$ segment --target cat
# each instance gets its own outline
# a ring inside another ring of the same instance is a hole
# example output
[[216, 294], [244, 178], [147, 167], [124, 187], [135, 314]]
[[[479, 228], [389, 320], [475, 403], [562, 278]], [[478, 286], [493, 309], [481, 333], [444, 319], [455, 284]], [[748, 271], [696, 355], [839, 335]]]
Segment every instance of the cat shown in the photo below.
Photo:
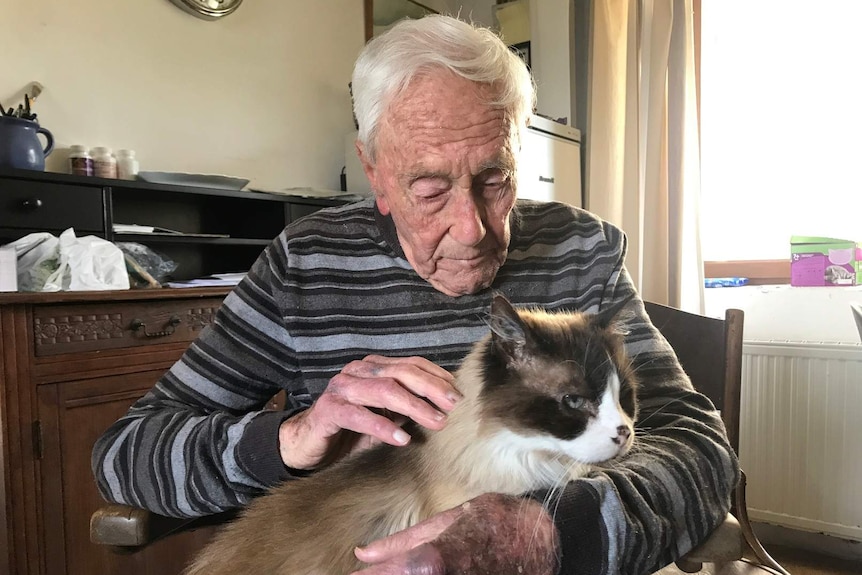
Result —
[[824, 279], [827, 284], [838, 285], [853, 285], [853, 283], [855, 278], [853, 273], [840, 265], [829, 265], [824, 272]]
[[464, 397], [450, 413], [445, 429], [435, 432], [408, 425], [413, 441], [403, 448], [382, 444], [345, 459], [306, 478], [285, 482], [250, 503], [237, 520], [225, 527], [195, 560], [185, 575], [253, 573], [264, 575], [345, 575], [362, 567], [353, 554], [354, 548], [403, 529], [482, 494], [492, 492], [514, 495], [557, 487], [587, 471], [590, 466], [627, 454], [634, 440], [633, 422], [636, 414], [636, 377], [623, 351], [622, 335], [614, 330], [615, 317], [626, 301], [596, 314], [515, 309], [504, 296], [493, 297], [488, 323], [492, 333], [475, 344], [456, 374], [455, 384]]

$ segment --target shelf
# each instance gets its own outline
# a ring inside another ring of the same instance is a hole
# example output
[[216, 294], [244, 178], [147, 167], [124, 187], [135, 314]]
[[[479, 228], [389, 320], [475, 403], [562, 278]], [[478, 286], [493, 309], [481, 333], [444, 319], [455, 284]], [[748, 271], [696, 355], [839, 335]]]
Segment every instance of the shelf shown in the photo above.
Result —
[[113, 234], [114, 241], [123, 241], [143, 243], [162, 244], [170, 243], [177, 244], [202, 244], [235, 245], [268, 246], [273, 239], [240, 238], [226, 237], [215, 237], [210, 235], [182, 234], [154, 234], [147, 233], [143, 234]]
[[72, 184], [103, 188], [110, 188], [114, 190], [140, 190], [174, 192], [215, 196], [237, 197], [269, 201], [284, 202], [285, 200], [276, 195], [240, 190], [226, 190], [201, 187], [150, 183], [139, 180], [125, 180], [74, 175], [51, 172], [44, 172], [7, 168], [1, 168], [0, 173], [0, 178], [8, 178], [48, 182], [60, 184]]
[[[226, 271], [247, 271], [265, 248], [292, 222], [325, 207], [348, 203], [348, 198], [319, 198], [235, 190], [225, 190], [110, 179], [23, 170], [0, 169], [0, 192], [4, 199], [0, 204], [0, 243], [14, 241], [30, 232], [45, 231], [57, 235], [72, 227], [77, 236], [94, 235], [116, 242], [135, 242], [151, 248], [161, 257], [177, 264], [173, 279], [183, 280]], [[143, 233], [131, 230], [124, 233], [113, 233], [114, 223], [139, 224], [183, 233]]]

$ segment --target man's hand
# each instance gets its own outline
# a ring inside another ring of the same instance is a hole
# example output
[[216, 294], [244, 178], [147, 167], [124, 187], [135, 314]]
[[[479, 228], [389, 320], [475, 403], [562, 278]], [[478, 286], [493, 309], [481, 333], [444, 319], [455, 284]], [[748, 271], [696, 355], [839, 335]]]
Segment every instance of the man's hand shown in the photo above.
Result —
[[545, 509], [535, 500], [497, 494], [484, 494], [456, 508], [437, 515], [410, 528], [362, 548], [356, 548], [355, 555], [359, 560], [373, 565], [354, 575], [554, 575], [558, 568], [558, 534], [552, 519]]
[[296, 469], [312, 469], [325, 465], [346, 454], [380, 442], [398, 446], [407, 444], [411, 437], [399, 426], [408, 418], [429, 429], [440, 430], [446, 423], [446, 414], [461, 396], [453, 386], [454, 375], [422, 357], [394, 358], [373, 355], [350, 363], [330, 381], [325, 391], [310, 408], [282, 423], [279, 432], [280, 454], [286, 466]]

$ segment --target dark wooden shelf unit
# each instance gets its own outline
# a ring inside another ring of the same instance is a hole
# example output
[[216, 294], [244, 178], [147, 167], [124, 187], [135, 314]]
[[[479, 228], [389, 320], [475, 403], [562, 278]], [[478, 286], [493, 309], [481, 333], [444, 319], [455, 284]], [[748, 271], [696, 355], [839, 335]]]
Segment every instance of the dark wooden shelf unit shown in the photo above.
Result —
[[[78, 236], [93, 234], [112, 241], [141, 243], [179, 264], [172, 279], [189, 279], [214, 273], [246, 271], [262, 250], [288, 223], [324, 207], [344, 203], [340, 198], [316, 198], [255, 192], [155, 184], [139, 181], [116, 180], [21, 170], [0, 171], [0, 243], [6, 243], [33, 232], [45, 231], [58, 235], [70, 226]], [[183, 232], [175, 235], [115, 234], [112, 230], [115, 223], [151, 226]]]

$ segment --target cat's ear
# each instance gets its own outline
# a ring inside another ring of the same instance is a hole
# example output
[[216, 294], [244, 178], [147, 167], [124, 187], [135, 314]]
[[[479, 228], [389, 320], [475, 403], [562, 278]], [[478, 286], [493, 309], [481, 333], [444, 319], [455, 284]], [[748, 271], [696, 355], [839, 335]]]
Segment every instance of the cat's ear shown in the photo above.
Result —
[[613, 303], [596, 314], [593, 319], [594, 323], [602, 329], [607, 329], [619, 319], [620, 319], [622, 311], [635, 296], [634, 291], [625, 297]]
[[508, 356], [514, 358], [520, 358], [527, 344], [528, 332], [527, 327], [509, 301], [503, 295], [495, 295], [492, 301], [490, 316], [487, 323], [492, 331], [492, 339], [495, 346]]

